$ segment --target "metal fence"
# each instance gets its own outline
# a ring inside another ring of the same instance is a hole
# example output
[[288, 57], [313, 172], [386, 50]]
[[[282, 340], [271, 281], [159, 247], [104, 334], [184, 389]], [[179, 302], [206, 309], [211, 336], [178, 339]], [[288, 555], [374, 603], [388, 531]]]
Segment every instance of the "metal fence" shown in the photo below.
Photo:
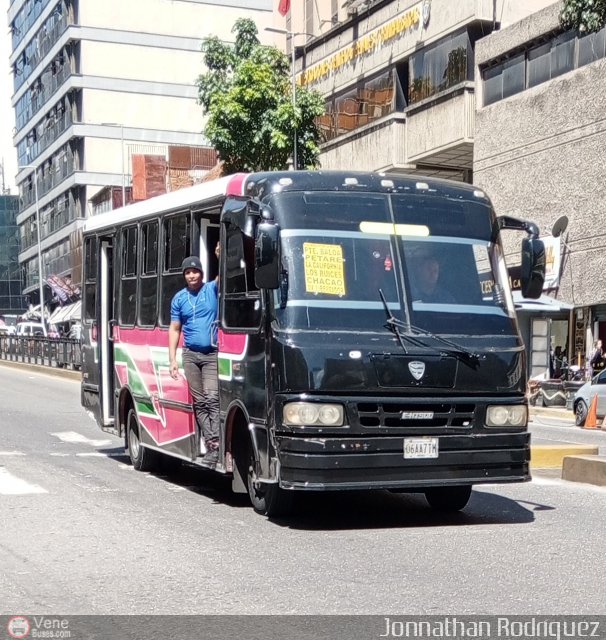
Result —
[[65, 338], [21, 337], [10, 335], [2, 335], [0, 339], [0, 359], [10, 361], [41, 365], [45, 366], [63, 368], [80, 369], [82, 363], [81, 344], [79, 340]]

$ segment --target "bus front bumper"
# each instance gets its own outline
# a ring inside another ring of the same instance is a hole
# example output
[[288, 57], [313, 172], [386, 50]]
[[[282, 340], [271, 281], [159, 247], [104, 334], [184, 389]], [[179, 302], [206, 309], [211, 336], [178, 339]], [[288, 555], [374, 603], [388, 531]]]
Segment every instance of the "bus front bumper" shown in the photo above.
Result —
[[530, 480], [530, 433], [520, 433], [436, 436], [439, 442], [437, 458], [404, 458], [404, 437], [308, 437], [276, 436], [279, 465], [279, 483], [282, 488], [304, 490], [336, 490], [405, 489], [422, 491], [428, 487], [492, 483], [524, 482]]

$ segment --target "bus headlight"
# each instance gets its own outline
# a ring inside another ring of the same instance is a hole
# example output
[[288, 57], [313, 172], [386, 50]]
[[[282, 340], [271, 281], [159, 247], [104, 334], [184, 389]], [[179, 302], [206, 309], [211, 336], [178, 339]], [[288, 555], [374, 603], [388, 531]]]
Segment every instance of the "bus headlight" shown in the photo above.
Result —
[[291, 426], [298, 426], [302, 425], [311, 426], [343, 426], [343, 406], [336, 404], [327, 404], [304, 402], [291, 402], [284, 405], [283, 410], [283, 424]]
[[526, 425], [528, 417], [527, 405], [494, 405], [487, 407], [486, 420], [486, 426], [491, 427], [519, 427]]

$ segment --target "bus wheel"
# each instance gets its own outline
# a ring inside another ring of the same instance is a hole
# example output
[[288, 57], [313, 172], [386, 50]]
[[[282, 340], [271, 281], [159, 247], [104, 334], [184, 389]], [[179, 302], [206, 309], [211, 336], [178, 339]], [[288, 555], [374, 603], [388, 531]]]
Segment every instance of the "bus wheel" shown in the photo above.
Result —
[[139, 425], [135, 410], [131, 408], [127, 416], [126, 447], [133, 466], [137, 471], [150, 471], [154, 469], [158, 466], [159, 458], [159, 454], [140, 445]]
[[443, 487], [436, 487], [425, 490], [426, 500], [433, 509], [445, 512], [454, 512], [462, 510], [467, 504], [471, 495], [472, 485], [464, 485], [466, 486]]
[[293, 493], [285, 490], [281, 489], [277, 483], [263, 483], [254, 479], [255, 459], [252, 444], [249, 440], [245, 448], [246, 477], [245, 475], [249, 497], [254, 510], [259, 514], [271, 517], [283, 515], [287, 515], [292, 511], [293, 505]]

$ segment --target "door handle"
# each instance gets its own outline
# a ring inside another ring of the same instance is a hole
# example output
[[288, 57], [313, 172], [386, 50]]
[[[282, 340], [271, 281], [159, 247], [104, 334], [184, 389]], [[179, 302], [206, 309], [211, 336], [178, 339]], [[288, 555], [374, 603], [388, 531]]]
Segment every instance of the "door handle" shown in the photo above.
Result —
[[118, 324], [116, 319], [112, 319], [108, 321], [108, 329], [109, 327], [108, 335], [108, 339], [110, 342], [114, 342], [114, 334], [113, 336], [114, 327]]

